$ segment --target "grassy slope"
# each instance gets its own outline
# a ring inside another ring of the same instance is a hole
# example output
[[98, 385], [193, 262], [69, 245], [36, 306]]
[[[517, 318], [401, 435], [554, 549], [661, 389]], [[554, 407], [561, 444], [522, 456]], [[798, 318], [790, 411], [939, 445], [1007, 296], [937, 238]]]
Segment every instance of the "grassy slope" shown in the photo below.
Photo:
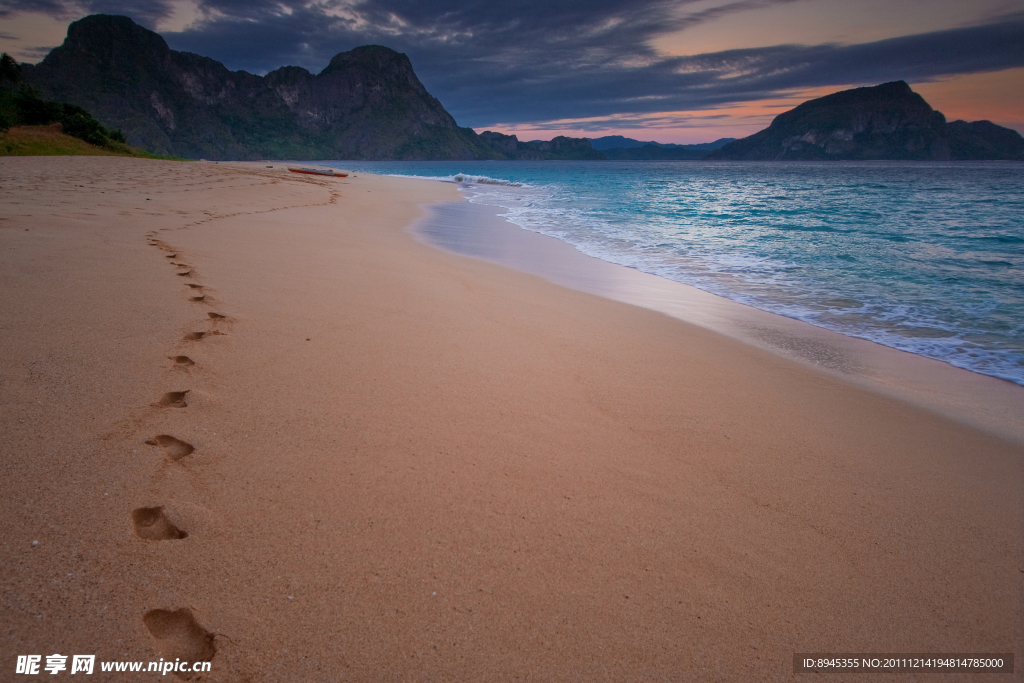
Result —
[[115, 144], [115, 149], [109, 149], [93, 145], [63, 133], [59, 124], [36, 126], [14, 126], [0, 134], [0, 156], [100, 155], [105, 156], [126, 156], [150, 158], [163, 158], [123, 145]]

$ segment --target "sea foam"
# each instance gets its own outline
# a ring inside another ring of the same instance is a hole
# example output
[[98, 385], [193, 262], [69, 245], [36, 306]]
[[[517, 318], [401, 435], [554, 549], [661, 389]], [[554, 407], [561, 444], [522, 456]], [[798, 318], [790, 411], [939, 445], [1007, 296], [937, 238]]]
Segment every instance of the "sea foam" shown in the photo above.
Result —
[[1008, 162], [950, 163], [876, 162], [836, 163], [578, 162], [450, 162], [365, 163], [337, 162], [371, 172], [433, 178], [461, 185], [469, 201], [491, 206], [519, 227], [566, 241], [585, 254], [680, 282], [769, 311], [1024, 385], [1024, 165]]

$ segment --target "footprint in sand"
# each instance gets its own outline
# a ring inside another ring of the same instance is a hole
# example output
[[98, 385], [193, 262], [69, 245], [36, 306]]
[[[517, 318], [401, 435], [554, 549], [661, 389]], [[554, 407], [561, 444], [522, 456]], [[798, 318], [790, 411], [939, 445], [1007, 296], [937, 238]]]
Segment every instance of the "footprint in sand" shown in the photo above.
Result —
[[163, 447], [164, 452], [173, 460], [177, 461], [193, 453], [195, 449], [192, 445], [188, 443], [169, 435], [158, 435], [153, 438], [146, 440], [145, 444]]
[[138, 537], [148, 540], [175, 540], [187, 538], [188, 534], [173, 524], [168, 518], [161, 507], [146, 507], [134, 510], [131, 514], [135, 532]]
[[224, 315], [219, 313], [213, 312], [208, 312], [208, 317], [213, 320], [223, 320], [228, 317]]
[[[213, 634], [205, 629], [197, 622], [190, 609], [182, 608], [177, 610], [156, 609], [147, 611], [142, 618], [144, 625], [156, 642], [156, 647], [162, 657], [166, 661], [180, 660], [190, 662], [210, 662], [216, 653]], [[175, 672], [176, 677], [189, 678], [191, 673]]]
[[190, 390], [185, 390], [185, 391], [166, 392], [155, 405], [162, 407], [171, 407], [182, 408], [187, 407], [186, 397]]
[[177, 258], [177, 254], [176, 253], [173, 253], [165, 255], [165, 258], [172, 259]]
[[181, 355], [177, 356], [169, 357], [175, 364], [176, 366], [185, 367], [189, 367], [195, 365], [195, 363], [192, 359], [187, 356]]
[[190, 283], [186, 283], [186, 286], [191, 287], [189, 288], [200, 290], [204, 288], [204, 286], [198, 284]]
[[185, 277], [188, 276], [192, 276], [194, 271], [190, 270], [188, 271], [175, 273], [179, 276]]
[[199, 295], [201, 296], [192, 297], [191, 296], [190, 301], [195, 302], [202, 302], [206, 299], [205, 295]]
[[198, 341], [208, 336], [223, 336], [226, 334], [217, 330], [206, 332], [199, 331], [186, 334], [183, 340], [190, 341]]

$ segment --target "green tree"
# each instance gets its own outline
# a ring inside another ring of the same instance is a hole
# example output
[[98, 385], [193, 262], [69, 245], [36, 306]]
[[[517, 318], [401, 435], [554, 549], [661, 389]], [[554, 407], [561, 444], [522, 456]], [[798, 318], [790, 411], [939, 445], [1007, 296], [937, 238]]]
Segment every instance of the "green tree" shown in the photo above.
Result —
[[14, 85], [21, 83], [21, 69], [15, 60], [6, 53], [0, 54], [0, 82], [7, 81]]

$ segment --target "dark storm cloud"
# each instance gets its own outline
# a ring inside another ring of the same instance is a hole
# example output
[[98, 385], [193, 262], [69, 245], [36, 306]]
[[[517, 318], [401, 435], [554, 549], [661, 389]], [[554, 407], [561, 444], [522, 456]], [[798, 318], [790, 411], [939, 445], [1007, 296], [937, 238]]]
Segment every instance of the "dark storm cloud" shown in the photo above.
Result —
[[56, 46], [37, 46], [35, 47], [28, 47], [20, 49], [20, 54], [26, 56], [30, 62], [37, 62], [42, 60]]
[[[783, 91], [818, 86], [879, 83], [898, 79], [919, 82], [942, 76], [1024, 66], [1024, 14], [1007, 16], [994, 23], [856, 45], [787, 45], [684, 57], [665, 57], [650, 46], [655, 37], [684, 30], [699, 31], [702, 23], [726, 14], [800, 0], [737, 0], [708, 8], [697, 0], [484, 0], [200, 0], [201, 19], [182, 33], [163, 33], [173, 48], [210, 56], [233, 68], [262, 73], [284, 65], [301, 65], [315, 72], [323, 68], [335, 53], [375, 42], [408, 53], [421, 80], [462, 125], [479, 126], [497, 122], [510, 123], [700, 109], [776, 96]], [[84, 0], [75, 4], [53, 0], [0, 0], [0, 12], [28, 8], [53, 13], [75, 7], [128, 15], [147, 25], [170, 12], [167, 0]]]
[[0, 18], [16, 12], [36, 12], [62, 19], [71, 19], [80, 17], [86, 14], [116, 14], [130, 16], [139, 24], [152, 29], [159, 20], [171, 15], [172, 0], [0, 0]]
[[8, 15], [15, 12], [36, 12], [60, 17], [67, 16], [70, 4], [61, 0], [0, 0], [0, 17]]
[[1024, 66], [1024, 19], [1017, 17], [1000, 23], [904, 37], [858, 45], [780, 46], [656, 60], [637, 65], [613, 61], [597, 66], [581, 65], [566, 69], [556, 61], [543, 66], [529, 61], [511, 62], [485, 69], [454, 61], [446, 70], [441, 63], [424, 59], [435, 79], [434, 89], [445, 96], [450, 108], [469, 122], [501, 121], [510, 123], [607, 115], [619, 112], [648, 112], [702, 109], [727, 103], [768, 98], [790, 89], [832, 85], [873, 84], [895, 80], [920, 82], [948, 75], [991, 71]]
[[730, 13], [792, 0], [742, 0], [691, 13], [677, 0], [643, 0], [625, 4], [621, 0], [492, 2], [385, 0], [370, 2], [337, 2], [206, 0], [207, 19], [186, 32], [166, 36], [172, 46], [219, 58], [231, 67], [263, 72], [284, 64], [299, 64], [318, 71], [337, 52], [374, 42], [408, 53], [421, 79], [463, 125], [478, 126], [496, 122], [512, 123], [703, 108], [776, 96], [780, 91], [817, 86], [877, 83], [900, 79], [919, 82], [942, 76], [1024, 66], [1024, 15], [1007, 16], [995, 23], [854, 45], [792, 45], [665, 58], [649, 46], [655, 37], [684, 29], [699, 30], [699, 23]]
[[597, 0], [587, 3], [561, 1], [471, 2], [448, 0], [427, 3], [392, 0], [341, 2], [205, 0], [202, 6], [209, 17], [195, 28], [168, 38], [171, 43], [194, 51], [215, 50], [227, 39], [236, 52], [210, 55], [239, 64], [246, 69], [263, 70], [281, 65], [278, 56], [300, 54], [308, 56], [304, 66], [322, 67], [338, 51], [374, 41], [409, 53], [417, 65], [421, 59], [443, 66], [454, 61], [471, 61], [482, 67], [511, 63], [540, 64], [553, 59], [562, 66], [597, 66], [609, 60], [641, 55], [647, 60], [655, 57], [645, 43], [652, 36], [673, 29], [671, 9], [697, 0], [637, 0], [631, 3]]

